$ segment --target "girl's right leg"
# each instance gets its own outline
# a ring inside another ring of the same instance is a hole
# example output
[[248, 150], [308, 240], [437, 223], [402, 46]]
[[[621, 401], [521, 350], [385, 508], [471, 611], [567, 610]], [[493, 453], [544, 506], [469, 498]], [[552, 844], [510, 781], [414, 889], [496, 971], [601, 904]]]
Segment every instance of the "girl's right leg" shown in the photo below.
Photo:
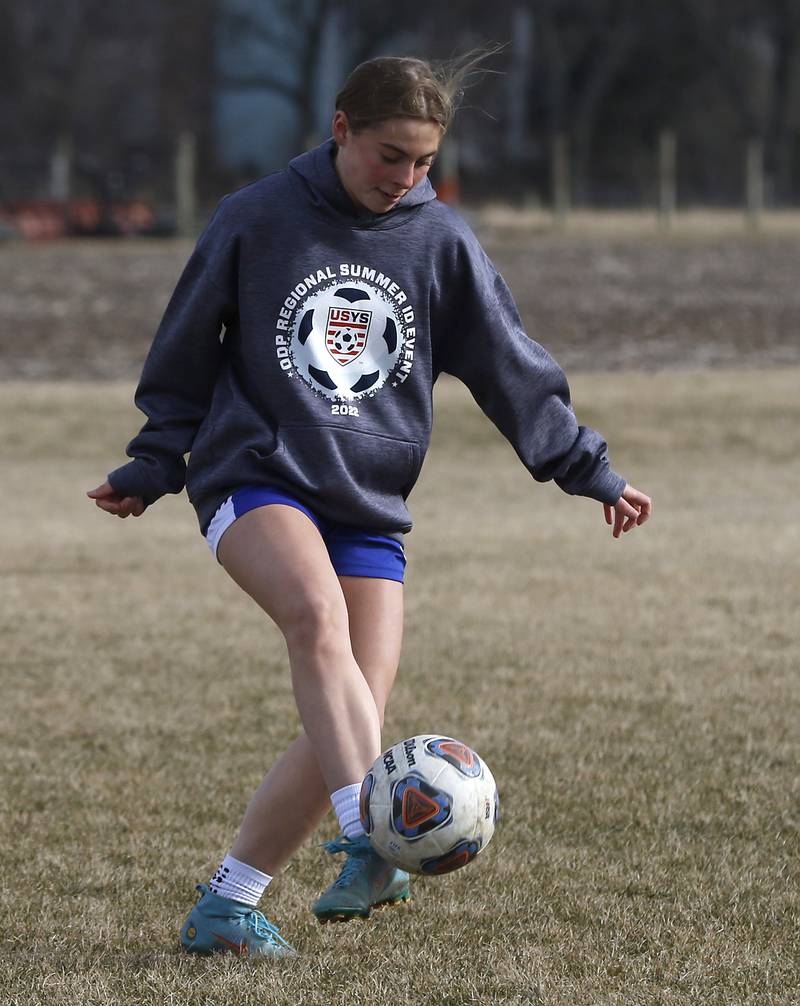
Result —
[[[273, 876], [303, 843], [330, 808], [329, 795], [311, 744], [304, 732], [292, 743], [271, 768], [249, 802], [240, 830], [231, 851], [233, 857]], [[355, 659], [372, 692], [382, 726], [384, 708], [394, 682], [400, 657], [403, 627], [403, 586], [400, 582], [368, 577], [342, 577], [340, 581], [347, 606], [351, 645]]]

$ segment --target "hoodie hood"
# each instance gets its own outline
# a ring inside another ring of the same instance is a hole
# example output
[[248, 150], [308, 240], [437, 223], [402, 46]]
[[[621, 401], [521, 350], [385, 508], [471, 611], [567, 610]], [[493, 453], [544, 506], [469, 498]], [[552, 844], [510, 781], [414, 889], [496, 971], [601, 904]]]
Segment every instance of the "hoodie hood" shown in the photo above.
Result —
[[337, 146], [332, 137], [321, 145], [291, 160], [288, 166], [289, 178], [303, 191], [310, 202], [326, 215], [344, 226], [379, 229], [395, 227], [410, 220], [421, 206], [436, 199], [436, 193], [427, 176], [405, 194], [394, 208], [385, 213], [377, 214], [355, 205], [342, 184], [334, 164]]

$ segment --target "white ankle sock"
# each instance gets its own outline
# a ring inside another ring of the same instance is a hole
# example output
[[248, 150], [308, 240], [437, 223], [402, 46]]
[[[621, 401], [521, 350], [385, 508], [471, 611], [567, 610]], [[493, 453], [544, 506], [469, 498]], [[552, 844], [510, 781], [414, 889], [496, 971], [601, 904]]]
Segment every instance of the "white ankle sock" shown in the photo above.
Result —
[[364, 830], [360, 821], [359, 806], [360, 784], [353, 784], [340, 788], [331, 794], [331, 800], [342, 831], [345, 836], [352, 839], [364, 834]]
[[273, 878], [227, 854], [223, 861], [216, 871], [209, 884], [210, 889], [214, 894], [250, 905], [255, 907], [267, 886]]

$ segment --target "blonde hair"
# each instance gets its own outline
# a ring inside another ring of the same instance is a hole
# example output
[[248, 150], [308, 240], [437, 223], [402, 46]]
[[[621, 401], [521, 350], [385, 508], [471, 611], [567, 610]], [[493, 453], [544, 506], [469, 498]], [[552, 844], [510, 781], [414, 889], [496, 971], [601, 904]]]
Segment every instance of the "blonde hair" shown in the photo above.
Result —
[[474, 74], [478, 63], [503, 49], [503, 45], [473, 50], [456, 59], [434, 64], [417, 58], [388, 56], [374, 58], [360, 64], [350, 73], [336, 97], [335, 108], [345, 113], [354, 133], [375, 126], [397, 116], [436, 122], [444, 133], [449, 128], [470, 76]]

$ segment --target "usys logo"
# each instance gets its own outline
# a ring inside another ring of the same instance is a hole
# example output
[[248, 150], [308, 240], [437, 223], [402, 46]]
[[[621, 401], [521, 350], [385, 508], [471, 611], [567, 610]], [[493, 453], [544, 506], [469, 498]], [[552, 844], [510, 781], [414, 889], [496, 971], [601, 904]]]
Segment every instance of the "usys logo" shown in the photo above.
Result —
[[276, 351], [281, 368], [290, 376], [296, 375], [315, 393], [332, 401], [353, 401], [374, 395], [385, 386], [397, 387], [407, 379], [412, 369], [416, 335], [414, 310], [403, 290], [387, 276], [375, 269], [355, 263], [342, 263], [335, 267], [326, 267], [306, 276], [284, 301], [276, 325]]
[[328, 310], [328, 317], [326, 329], [326, 346], [333, 359], [342, 366], [352, 363], [362, 354], [367, 343], [372, 311], [367, 309], [357, 310], [347, 309], [331, 306]]

